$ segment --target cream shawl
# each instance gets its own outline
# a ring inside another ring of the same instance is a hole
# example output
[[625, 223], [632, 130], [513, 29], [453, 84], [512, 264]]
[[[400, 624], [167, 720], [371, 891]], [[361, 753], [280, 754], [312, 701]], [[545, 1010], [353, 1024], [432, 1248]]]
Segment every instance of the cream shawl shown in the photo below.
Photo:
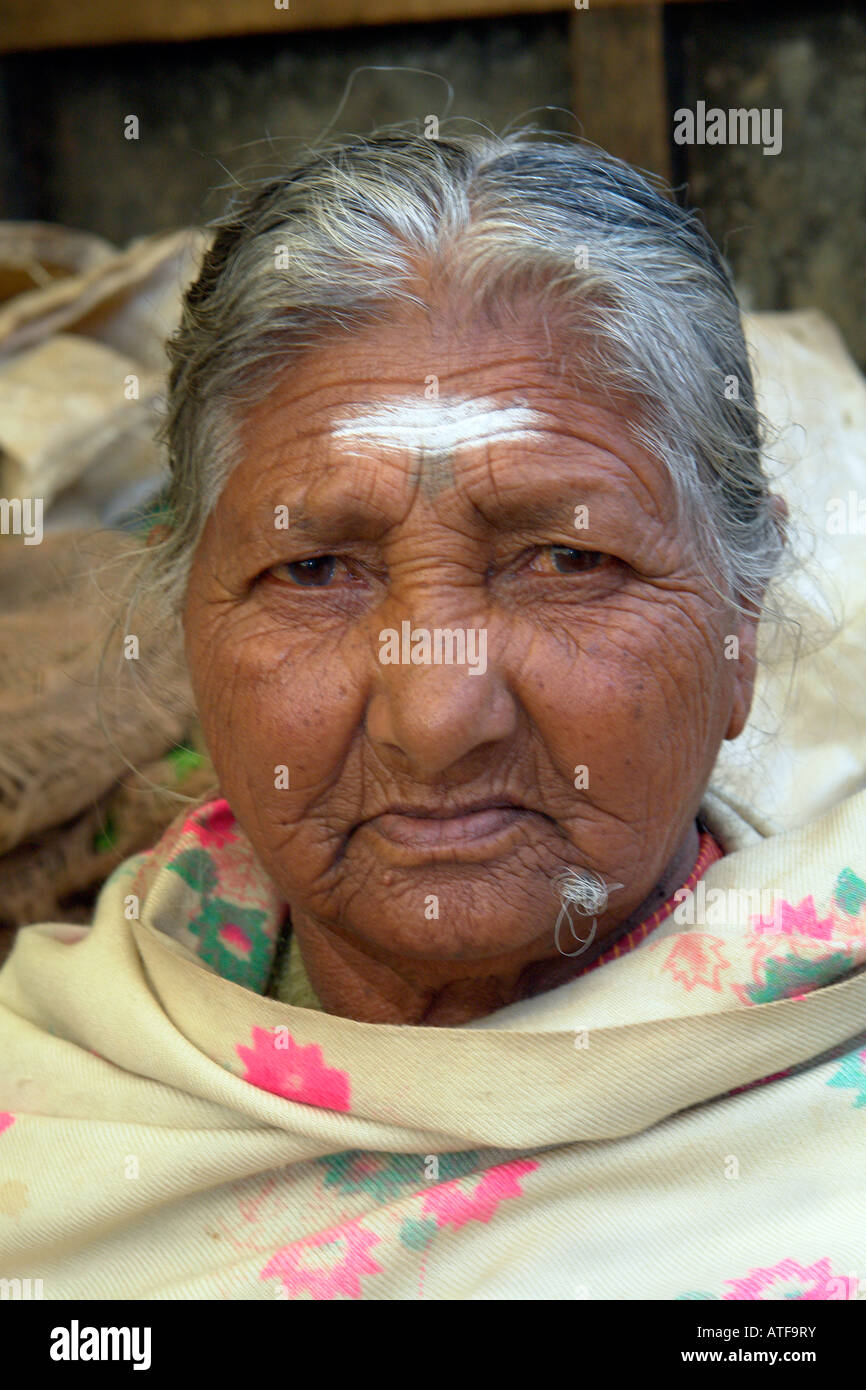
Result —
[[719, 799], [708, 797], [702, 814], [726, 852], [689, 896], [633, 950], [560, 988], [458, 1029], [363, 1025], [264, 995], [285, 911], [224, 802], [211, 802], [182, 817], [153, 851], [122, 864], [105, 886], [91, 928], [49, 924], [23, 929], [0, 976], [0, 1278], [40, 1280], [45, 1298], [274, 1299], [849, 1299], [866, 1294], [866, 807], [863, 791], [806, 829], [766, 836]]

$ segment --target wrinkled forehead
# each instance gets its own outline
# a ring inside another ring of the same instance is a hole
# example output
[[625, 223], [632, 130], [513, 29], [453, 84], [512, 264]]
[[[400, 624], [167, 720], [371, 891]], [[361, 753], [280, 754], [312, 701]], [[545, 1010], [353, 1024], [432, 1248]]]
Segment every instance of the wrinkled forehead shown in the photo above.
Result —
[[473, 507], [489, 492], [562, 487], [567, 500], [575, 489], [621, 493], [624, 502], [656, 518], [670, 515], [670, 477], [661, 460], [647, 456], [634, 432], [638, 407], [587, 376], [562, 372], [559, 354], [535, 334], [431, 335], [419, 324], [383, 325], [328, 346], [289, 367], [241, 421], [239, 462], [226, 488], [232, 513], [266, 512], [273, 501], [334, 501], [338, 492], [364, 496], [372, 508], [395, 509], [416, 493], [435, 506], [461, 494], [465, 507]]
[[296, 414], [262, 417], [259, 433], [248, 434], [244, 458], [230, 478], [215, 518], [222, 548], [253, 557], [274, 540], [275, 515], [280, 517], [278, 535], [328, 550], [350, 540], [400, 544], [402, 538], [421, 538], [424, 544], [484, 544], [492, 533], [516, 533], [549, 526], [605, 551], [648, 557], [651, 549], [681, 544], [667, 469], [629, 441], [622, 419], [612, 410], [582, 402], [577, 410], [523, 389], [473, 396], [447, 392], [428, 400], [422, 391], [335, 401], [330, 408], [307, 415], [296, 433]]

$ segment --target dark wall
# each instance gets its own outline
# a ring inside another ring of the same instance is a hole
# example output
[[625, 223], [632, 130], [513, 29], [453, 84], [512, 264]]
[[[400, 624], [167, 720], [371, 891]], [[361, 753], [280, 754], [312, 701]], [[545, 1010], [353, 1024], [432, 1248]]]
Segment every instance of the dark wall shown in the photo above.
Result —
[[[234, 183], [272, 172], [299, 143], [315, 139], [332, 120], [337, 129], [364, 132], [386, 122], [450, 113], [499, 131], [526, 118], [556, 130], [573, 130], [568, 14], [499, 20], [330, 31], [180, 45], [147, 45], [0, 58], [0, 217], [52, 220], [98, 232], [116, 242], [215, 216]], [[776, 157], [749, 146], [676, 147], [674, 180], [688, 180], [688, 200], [703, 208], [710, 229], [733, 265], [745, 301], [755, 308], [821, 307], [837, 322], [860, 362], [866, 365], [866, 275], [863, 268], [866, 221], [866, 10], [852, 0], [831, 0], [824, 6], [755, 2], [672, 5], [666, 14], [671, 110], [683, 105], [782, 107], [784, 147]], [[139, 140], [124, 139], [124, 118], [132, 113], [140, 118]], [[414, 67], [446, 79], [414, 72], [356, 71], [368, 66]]]
[[[444, 114], [450, 103], [452, 113], [498, 130], [532, 107], [552, 103], [564, 110], [534, 113], [541, 123], [556, 129], [574, 129], [564, 16], [464, 24], [442, 24], [299, 33], [283, 37], [235, 39], [189, 45], [140, 46], [7, 57], [0, 68], [15, 111], [11, 143], [21, 151], [16, 175], [7, 182], [6, 216], [51, 218], [97, 231], [114, 241], [203, 219], [216, 213], [235, 178], [264, 176], [301, 143], [315, 139], [334, 118], [345, 95], [336, 128], [364, 133], [377, 124]], [[124, 117], [131, 113], [140, 117], [139, 141], [124, 139]], [[424, 69], [419, 72], [356, 71], [381, 66]]]
[[695, 146], [687, 152], [690, 200], [705, 210], [708, 226], [734, 267], [744, 298], [760, 309], [821, 308], [836, 322], [862, 366], [866, 367], [866, 5], [830, 3], [822, 6], [779, 4], [689, 6], [683, 27], [684, 105], [693, 107], [699, 98], [711, 105], [782, 108], [783, 140], [781, 153], [767, 156], [748, 146]]

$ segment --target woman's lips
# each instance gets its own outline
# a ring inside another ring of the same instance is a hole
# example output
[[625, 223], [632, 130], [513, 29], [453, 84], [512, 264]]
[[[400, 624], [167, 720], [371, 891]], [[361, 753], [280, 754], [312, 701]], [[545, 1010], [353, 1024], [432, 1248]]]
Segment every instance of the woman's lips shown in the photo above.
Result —
[[445, 817], [429, 817], [422, 815], [388, 812], [375, 817], [365, 824], [393, 843], [410, 849], [427, 850], [454, 848], [487, 840], [497, 839], [514, 824], [531, 813], [524, 808], [502, 805]]
[[371, 822], [382, 834], [400, 844], [437, 847], [441, 845], [460, 844], [493, 834], [511, 824], [523, 814], [519, 807], [501, 806], [445, 817], [429, 817], [396, 813], [388, 813], [381, 815]]

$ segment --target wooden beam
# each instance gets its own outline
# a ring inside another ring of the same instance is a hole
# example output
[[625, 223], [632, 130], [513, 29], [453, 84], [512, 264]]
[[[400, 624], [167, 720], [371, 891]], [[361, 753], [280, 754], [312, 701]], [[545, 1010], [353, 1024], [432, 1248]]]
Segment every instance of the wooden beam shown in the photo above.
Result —
[[574, 109], [586, 138], [633, 164], [671, 179], [671, 125], [668, 110], [662, 3], [647, 3], [640, 6], [598, 9], [594, 0], [590, 0], [590, 9], [575, 12], [571, 21], [572, 67], [574, 78]]
[[[0, 52], [143, 42], [180, 41], [254, 34], [279, 34], [314, 29], [346, 28], [356, 26], [505, 17], [511, 15], [575, 11], [574, 0], [286, 0], [288, 8], [277, 8], [278, 0], [0, 0]], [[590, 0], [591, 10], [653, 8], [653, 0]]]

